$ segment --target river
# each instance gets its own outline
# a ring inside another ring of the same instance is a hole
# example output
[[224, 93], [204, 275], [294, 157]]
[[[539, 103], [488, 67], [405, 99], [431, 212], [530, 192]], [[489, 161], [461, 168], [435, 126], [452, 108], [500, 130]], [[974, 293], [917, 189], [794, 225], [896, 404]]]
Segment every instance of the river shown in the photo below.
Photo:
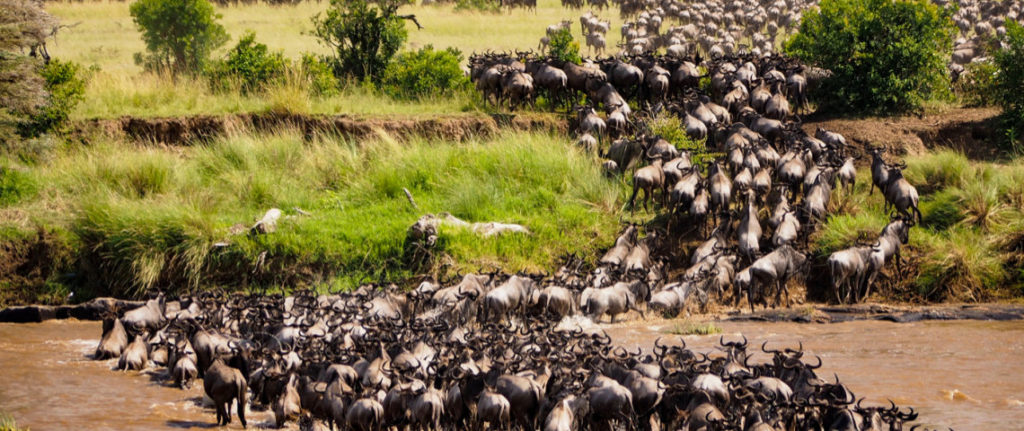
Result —
[[[751, 340], [751, 349], [758, 349], [761, 342], [767, 340], [770, 348], [795, 345], [801, 340], [807, 353], [821, 356], [824, 363], [818, 374], [829, 377], [836, 372], [858, 397], [883, 404], [889, 398], [904, 406], [912, 406], [920, 412], [919, 423], [959, 430], [1024, 430], [1024, 321], [995, 322], [981, 321], [931, 321], [899, 324], [874, 320], [823, 325], [787, 323], [718, 323], [726, 337], [732, 339], [742, 333]], [[36, 430], [132, 430], [212, 428], [215, 414], [202, 403], [202, 383], [197, 381], [191, 390], [183, 391], [162, 385], [151, 372], [112, 372], [117, 360], [93, 361], [88, 358], [98, 342], [101, 331], [100, 323], [69, 320], [30, 324], [0, 324], [0, 412], [11, 414], [20, 425]], [[679, 338], [663, 333], [671, 321], [621, 323], [606, 328], [618, 345], [649, 349], [657, 337]], [[707, 353], [718, 343], [718, 336], [684, 336], [688, 346]], [[272, 420], [268, 412], [249, 412], [250, 427], [268, 427]], [[230, 429], [241, 429], [235, 418]], [[768, 355], [759, 354], [755, 359], [764, 360]]]

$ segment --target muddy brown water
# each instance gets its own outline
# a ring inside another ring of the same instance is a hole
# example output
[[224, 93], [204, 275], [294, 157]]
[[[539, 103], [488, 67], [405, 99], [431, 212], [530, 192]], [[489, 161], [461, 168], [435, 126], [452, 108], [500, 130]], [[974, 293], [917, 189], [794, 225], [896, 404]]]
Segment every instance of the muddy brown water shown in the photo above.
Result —
[[[769, 346], [795, 346], [801, 340], [807, 353], [820, 355], [825, 363], [820, 374], [831, 376], [834, 371], [860, 397], [866, 397], [868, 402], [884, 402], [889, 398], [902, 405], [913, 406], [921, 413], [919, 422], [962, 430], [1024, 430], [1024, 322], [936, 321], [901, 324], [887, 322], [863, 321], [824, 325], [785, 323], [718, 323], [727, 338], [744, 334], [756, 345], [767, 339]], [[133, 430], [213, 428], [214, 412], [203, 404], [201, 382], [197, 382], [189, 392], [165, 386], [154, 376], [157, 371], [127, 372], [111, 371], [117, 361], [92, 361], [88, 356], [96, 346], [101, 330], [100, 323], [69, 320], [32, 324], [0, 324], [0, 411], [12, 415], [19, 424], [35, 430]], [[673, 326], [671, 320], [610, 325], [606, 328], [616, 342], [630, 348], [650, 348], [657, 337], [679, 338], [664, 332]], [[718, 341], [718, 336], [684, 336], [689, 347], [705, 352], [711, 351]], [[268, 412], [249, 412], [250, 428], [270, 427], [271, 417]], [[236, 417], [229, 429], [241, 429]], [[764, 360], [768, 356], [760, 354], [754, 358]]]

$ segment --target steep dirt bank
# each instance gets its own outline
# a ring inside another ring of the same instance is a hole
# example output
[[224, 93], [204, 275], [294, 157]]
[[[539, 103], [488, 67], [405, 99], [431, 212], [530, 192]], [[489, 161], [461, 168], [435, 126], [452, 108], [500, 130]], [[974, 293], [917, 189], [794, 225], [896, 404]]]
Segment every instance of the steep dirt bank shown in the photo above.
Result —
[[[491, 136], [503, 128], [521, 131], [547, 131], [566, 134], [570, 126], [562, 115], [543, 113], [441, 116], [432, 118], [373, 117], [342, 115], [335, 116], [263, 113], [259, 114], [204, 115], [186, 117], [94, 119], [79, 122], [75, 128], [81, 135], [97, 132], [111, 136], [123, 136], [137, 141], [174, 145], [183, 145], [233, 132], [251, 131], [268, 132], [288, 128], [302, 130], [307, 137], [322, 134], [336, 134], [349, 139], [359, 139], [386, 134], [393, 137], [419, 136], [429, 138], [438, 137], [462, 141], [467, 139]], [[987, 142], [994, 136], [993, 120], [1000, 112], [995, 108], [959, 108], [922, 116], [847, 118], [830, 118], [812, 115], [805, 119], [803, 127], [811, 135], [819, 127], [843, 134], [852, 145], [860, 146], [864, 143], [894, 147], [895, 154], [918, 154], [930, 149], [940, 147], [952, 148], [963, 152], [972, 158], [990, 159], [998, 156], [998, 150]]]
[[568, 123], [560, 116], [553, 114], [496, 115], [470, 114], [463, 116], [442, 116], [430, 118], [372, 117], [278, 114], [267, 113], [262, 114], [204, 115], [187, 117], [95, 119], [81, 122], [76, 125], [77, 133], [87, 136], [97, 132], [108, 136], [124, 137], [140, 142], [170, 145], [186, 145], [230, 133], [249, 132], [265, 133], [285, 129], [300, 129], [307, 138], [323, 134], [337, 135], [349, 139], [361, 139], [385, 135], [393, 137], [407, 137], [440, 138], [462, 141], [473, 138], [484, 138], [493, 135], [503, 128], [520, 131], [546, 131], [554, 133], [567, 133]]
[[862, 147], [864, 142], [876, 146], [882, 145], [893, 147], [895, 155], [910, 154], [919, 154], [938, 147], [950, 148], [962, 152], [972, 159], [992, 159], [999, 156], [998, 149], [990, 143], [996, 130], [993, 123], [999, 112], [999, 108], [958, 108], [921, 116], [848, 118], [829, 118], [813, 115], [806, 118], [802, 128], [811, 135], [819, 127], [842, 134], [850, 144]]

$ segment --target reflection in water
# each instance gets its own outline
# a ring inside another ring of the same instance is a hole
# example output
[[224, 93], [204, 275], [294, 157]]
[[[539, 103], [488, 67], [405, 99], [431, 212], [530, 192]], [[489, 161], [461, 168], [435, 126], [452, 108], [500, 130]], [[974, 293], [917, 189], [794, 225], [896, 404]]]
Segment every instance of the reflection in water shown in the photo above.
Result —
[[[793, 346], [802, 341], [808, 354], [820, 355], [825, 362], [820, 375], [831, 376], [834, 371], [860, 397], [883, 404], [887, 398], [921, 411], [920, 422], [962, 430], [1020, 430], [1024, 421], [1024, 363], [1021, 359], [1024, 348], [1024, 322], [992, 322], [960, 321], [899, 324], [884, 322], [855, 322], [826, 325], [775, 323], [720, 323], [727, 338], [745, 334], [751, 341], [751, 350], [767, 339], [770, 348]], [[0, 323], [0, 412], [12, 414], [19, 424], [37, 430], [106, 430], [197, 429], [214, 428], [214, 411], [203, 403], [201, 381], [188, 391], [162, 386], [155, 370], [140, 373], [111, 371], [117, 360], [95, 361], [88, 358], [97, 344], [101, 331], [101, 323], [71, 321], [16, 325]], [[628, 348], [650, 348], [655, 337], [678, 338], [661, 332], [671, 321], [623, 323], [606, 328], [615, 340]], [[716, 336], [685, 336], [687, 345], [700, 351], [709, 351], [719, 342]], [[273, 421], [269, 412], [252, 412], [250, 427], [270, 427]], [[236, 418], [228, 429], [242, 429]], [[760, 353], [754, 359], [765, 360], [768, 356]]]

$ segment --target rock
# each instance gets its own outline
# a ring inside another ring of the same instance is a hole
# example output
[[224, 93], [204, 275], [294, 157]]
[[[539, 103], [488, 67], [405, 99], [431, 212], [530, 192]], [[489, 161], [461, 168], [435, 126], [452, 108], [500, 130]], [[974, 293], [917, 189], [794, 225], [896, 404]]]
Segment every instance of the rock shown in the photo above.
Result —
[[265, 214], [251, 229], [252, 232], [256, 234], [266, 234], [276, 231], [276, 223], [282, 214], [281, 210], [276, 208], [272, 208], [265, 213]]
[[41, 322], [56, 318], [56, 310], [50, 306], [45, 306], [31, 305], [29, 306], [10, 307], [0, 311], [0, 322], [19, 323], [30, 323]]

